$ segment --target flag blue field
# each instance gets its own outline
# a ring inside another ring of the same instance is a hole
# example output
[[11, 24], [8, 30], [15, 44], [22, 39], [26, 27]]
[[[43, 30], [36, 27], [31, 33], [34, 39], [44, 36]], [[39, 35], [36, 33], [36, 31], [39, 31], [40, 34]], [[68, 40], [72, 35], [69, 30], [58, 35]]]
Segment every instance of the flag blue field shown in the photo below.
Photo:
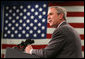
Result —
[[47, 12], [48, 8], [46, 7], [48, 7], [47, 3], [43, 2], [37, 2], [39, 3], [35, 2], [17, 2], [13, 3], [15, 2], [9, 2], [11, 3], [6, 3], [4, 7], [4, 24], [3, 31], [4, 29], [3, 33], [4, 32], [3, 36], [4, 38], [15, 39], [26, 39], [30, 38], [33, 39], [37, 39], [46, 38], [46, 34], [47, 26], [46, 27], [47, 23]]

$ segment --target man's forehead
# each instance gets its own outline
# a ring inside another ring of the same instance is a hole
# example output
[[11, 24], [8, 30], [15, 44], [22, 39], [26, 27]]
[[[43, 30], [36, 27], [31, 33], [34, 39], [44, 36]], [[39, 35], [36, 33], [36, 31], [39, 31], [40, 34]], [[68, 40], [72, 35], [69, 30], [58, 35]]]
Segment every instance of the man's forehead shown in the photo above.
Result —
[[50, 10], [56, 10], [56, 9], [52, 7], [50, 8], [48, 9]]
[[54, 8], [49, 8], [48, 11], [48, 13], [55, 12], [56, 12], [56, 9]]

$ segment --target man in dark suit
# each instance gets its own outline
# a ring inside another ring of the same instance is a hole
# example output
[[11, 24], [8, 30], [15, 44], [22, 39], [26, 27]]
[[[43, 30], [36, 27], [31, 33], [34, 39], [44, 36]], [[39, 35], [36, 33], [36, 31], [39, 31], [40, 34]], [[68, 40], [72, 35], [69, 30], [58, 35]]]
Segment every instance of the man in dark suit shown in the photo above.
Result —
[[56, 7], [52, 6], [54, 7], [50, 7], [48, 11], [48, 16], [47, 14], [48, 18], [48, 22], [50, 25], [51, 26], [56, 28], [52, 35], [52, 38], [49, 42], [47, 46], [43, 49], [33, 49], [31, 45], [29, 45], [25, 48], [25, 52], [27, 53], [36, 55], [42, 58], [82, 58], [82, 53], [81, 44], [81, 40], [79, 34], [73, 29], [74, 28], [70, 26], [66, 21], [66, 10], [64, 8], [60, 7]]

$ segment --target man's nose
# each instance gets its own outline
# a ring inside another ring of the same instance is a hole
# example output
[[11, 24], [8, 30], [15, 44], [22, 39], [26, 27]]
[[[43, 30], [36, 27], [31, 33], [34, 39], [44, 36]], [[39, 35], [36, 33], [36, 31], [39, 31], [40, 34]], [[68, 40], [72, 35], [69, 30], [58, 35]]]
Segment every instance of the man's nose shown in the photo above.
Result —
[[49, 14], [47, 17], [48, 21], [50, 18]]

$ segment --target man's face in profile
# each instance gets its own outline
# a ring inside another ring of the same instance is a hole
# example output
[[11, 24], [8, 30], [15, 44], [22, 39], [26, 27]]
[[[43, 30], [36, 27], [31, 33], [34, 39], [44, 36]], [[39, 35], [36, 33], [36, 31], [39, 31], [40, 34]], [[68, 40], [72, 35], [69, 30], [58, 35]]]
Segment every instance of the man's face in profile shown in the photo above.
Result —
[[60, 20], [60, 16], [58, 14], [56, 9], [54, 8], [50, 8], [48, 11], [48, 23], [51, 24], [49, 25], [53, 27], [58, 25]]

